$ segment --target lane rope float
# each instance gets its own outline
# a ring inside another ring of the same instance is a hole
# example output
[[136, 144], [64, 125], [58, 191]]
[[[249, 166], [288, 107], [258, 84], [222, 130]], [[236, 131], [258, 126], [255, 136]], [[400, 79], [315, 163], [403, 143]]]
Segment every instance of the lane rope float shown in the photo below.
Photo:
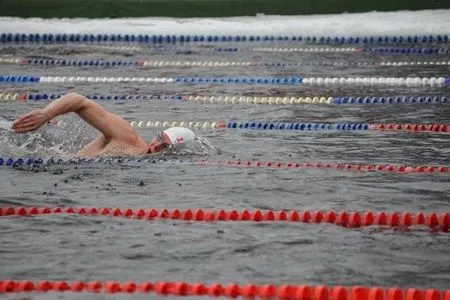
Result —
[[0, 46], [36, 48], [38, 44], [40, 47], [65, 46], [76, 47], [81, 50], [90, 50], [120, 52], [132, 53], [139, 52], [168, 53], [167, 52], [183, 54], [189, 53], [210, 52], [212, 51], [231, 54], [243, 51], [258, 52], [263, 52], [316, 53], [360, 53], [397, 54], [407, 55], [409, 54], [418, 55], [422, 54], [435, 55], [446, 54], [450, 53], [450, 48], [423, 48], [411, 47], [407, 48], [391, 47], [364, 47], [360, 48], [350, 47], [273, 47], [246, 48], [230, 47], [213, 47], [191, 46], [186, 47], [161, 45], [153, 45], [131, 46], [127, 45], [117, 46], [97, 44], [65, 44], [58, 43], [54, 44], [50, 43], [37, 44], [21, 43], [10, 43], [2, 44], [0, 41]]
[[181, 281], [136, 282], [100, 281], [56, 281], [42, 280], [38, 281], [20, 280], [2, 280], [0, 284], [0, 293], [64, 292], [87, 293], [104, 293], [108, 294], [123, 293], [129, 294], [136, 293], [152, 293], [165, 296], [188, 296], [221, 297], [234, 298], [241, 297], [245, 299], [280, 299], [284, 300], [293, 299], [338, 300], [450, 300], [450, 290], [426, 289], [411, 288], [403, 289], [396, 287], [387, 288], [377, 287], [355, 286], [346, 287], [342, 286], [309, 285], [269, 284], [260, 285], [256, 284], [241, 284], [231, 283], [227, 284], [211, 283], [192, 283]]
[[[188, 54], [205, 49], [204, 47], [194, 47], [196, 46], [183, 47], [171, 45], [145, 45], [135, 46], [128, 43], [111, 45], [97, 44], [92, 44], [60, 43], [12, 43], [14, 44], [8, 43], [4, 44], [0, 43], [0, 49], [7, 49], [12, 47], [16, 48], [37, 49], [54, 49], [58, 50], [65, 49], [76, 49], [80, 51], [91, 51], [129, 53], [134, 54], [137, 52], [141, 52], [164, 53], [169, 52], [183, 54]], [[212, 49], [206, 48], [208, 50]]]
[[[122, 45], [123, 46], [115, 45], [89, 44], [12, 44], [8, 43], [4, 44], [0, 43], [0, 50], [7, 49], [11, 47], [18, 48], [23, 48], [25, 47], [30, 50], [33, 49], [57, 49], [59, 50], [64, 49], [69, 49], [73, 50], [74, 48], [81, 51], [102, 51], [113, 52], [130, 53], [134, 54], [134, 53], [143, 51], [145, 49], [170, 48], [168, 47], [159, 46], [157, 47], [146, 47]], [[67, 46], [67, 48], [62, 47]]]
[[0, 75], [0, 83], [28, 84], [33, 83], [52, 83], [75, 82], [115, 83], [125, 82], [156, 83], [198, 84], [218, 84], [281, 85], [295, 85], [330, 86], [338, 86], [345, 85], [358, 86], [362, 85], [369, 86], [418, 86], [435, 87], [450, 86], [450, 77], [431, 77], [427, 78], [413, 77], [353, 77], [349, 78], [341, 77], [300, 77], [296, 76], [286, 77], [254, 77], [250, 76], [228, 77], [91, 77], [59, 76], [40, 76]]
[[128, 42], [142, 44], [186, 43], [196, 43], [203, 42], [207, 43], [218, 42], [281, 42], [283, 41], [300, 42], [308, 44], [327, 44], [331, 45], [354, 44], [430, 44], [449, 43], [449, 35], [445, 34], [425, 35], [391, 36], [287, 36], [259, 35], [197, 35], [193, 34], [189, 35], [159, 35], [125, 34], [73, 34], [45, 33], [41, 34], [37, 33], [0, 33], [0, 43], [46, 43], [50, 44], [55, 43], [113, 43], [117, 42], [121, 43]]
[[226, 160], [201, 160], [196, 163], [207, 165], [214, 165], [235, 167], [252, 168], [288, 169], [299, 169], [303, 168], [310, 169], [329, 169], [364, 172], [392, 172], [400, 174], [419, 173], [424, 173], [431, 174], [436, 172], [439, 173], [450, 173], [450, 167], [442, 166], [407, 166], [403, 165], [381, 164], [376, 165], [370, 164], [335, 163], [313, 162], [289, 162], [271, 161], [267, 162], [261, 161]]
[[134, 121], [130, 122], [130, 126], [136, 128], [155, 128], [184, 127], [208, 130], [214, 129], [221, 130], [225, 129], [256, 130], [272, 130], [295, 131], [382, 131], [424, 132], [445, 133], [450, 133], [450, 124], [395, 124], [365, 123], [336, 123], [292, 122], [256, 121], [226, 120], [212, 121], [145, 121]]
[[14, 58], [0, 58], [0, 64], [29, 65], [68, 67], [85, 67], [108, 68], [139, 68], [148, 69], [146, 68], [189, 67], [220, 68], [225, 67], [257, 67], [280, 68], [288, 67], [311, 66], [331, 67], [336, 66], [340, 67], [344, 66], [365, 67], [373, 66], [374, 67], [389, 67], [418, 66], [422, 67], [429, 66], [446, 66], [450, 65], [450, 61], [403, 61], [399, 62], [373, 61], [326, 61], [312, 62], [308, 61], [292, 63], [278, 62], [227, 61], [187, 61], [189, 60], [177, 61], [145, 60], [104, 60], [100, 59], [90, 60], [58, 59], [36, 59]]
[[[232, 120], [228, 121], [220, 120], [218, 121], [131, 121], [130, 126], [134, 128], [158, 128], [181, 127], [193, 128], [199, 130], [223, 130], [227, 129], [248, 130], [288, 131], [386, 131], [424, 133], [450, 133], [450, 124], [395, 124], [365, 123], [312, 123], [265, 121], [244, 121]], [[63, 121], [57, 121], [53, 126], [61, 125]]]
[[[449, 48], [398, 48], [388, 47], [366, 48], [316, 48], [282, 47], [261, 47], [257, 48], [251, 48], [250, 51], [257, 52], [292, 52], [315, 53], [324, 53], [328, 52], [339, 53], [367, 53], [390, 54], [444, 54], [449, 54], [450, 52]], [[215, 50], [218, 51], [228, 52], [229, 49], [238, 49], [239, 52], [239, 48], [219, 48]]]
[[0, 207], [0, 217], [11, 216], [30, 216], [52, 214], [73, 214], [87, 216], [103, 216], [131, 218], [145, 220], [163, 219], [206, 222], [224, 222], [228, 221], [233, 222], [295, 222], [313, 224], [326, 223], [348, 228], [358, 228], [372, 226], [398, 227], [409, 228], [412, 226], [423, 226], [437, 231], [448, 232], [450, 225], [450, 215], [447, 211], [439, 214], [434, 212], [426, 213], [419, 212], [415, 213], [405, 212], [400, 213], [396, 212], [374, 212], [368, 211], [364, 212], [330, 211], [323, 212], [319, 210], [313, 211], [306, 210], [302, 211], [293, 210], [289, 211], [257, 210], [250, 210], [244, 209], [240, 211], [233, 209], [229, 210], [219, 209], [212, 210], [196, 209], [169, 209], [165, 208], [161, 209], [149, 208], [144, 209], [116, 208], [102, 208], [88, 207], [74, 208], [70, 207], [66, 208], [37, 207]]
[[77, 158], [65, 159], [56, 157], [46, 158], [38, 158], [40, 157], [28, 158], [24, 157], [18, 158], [14, 158], [0, 157], [0, 166], [11, 167], [37, 167], [55, 165], [77, 165], [95, 163], [117, 164], [130, 163], [187, 164], [200, 166], [215, 165], [223, 167], [263, 168], [278, 170], [320, 169], [362, 172], [378, 172], [402, 174], [433, 174], [437, 173], [442, 174], [450, 174], [450, 166], [422, 165], [416, 166], [412, 166], [388, 164], [365, 164], [343, 163], [317, 162], [292, 162], [270, 161], [266, 162], [262, 161], [230, 160], [157, 160], [150, 157], [123, 157], [112, 158], [108, 157], [92, 158]]
[[[213, 104], [243, 104], [278, 105], [315, 104], [337, 104], [341, 105], [350, 104], [446, 104], [450, 103], [450, 98], [445, 96], [379, 96], [358, 96], [354, 97], [350, 96], [336, 96], [332, 97], [323, 95], [324, 96], [280, 97], [252, 96], [222, 95], [204, 96], [197, 95], [195, 96], [181, 95], [140, 95], [94, 94], [88, 94], [86, 97], [93, 100], [115, 100], [119, 101], [146, 100], [165, 100], [188, 101], [194, 101]], [[65, 94], [51, 93], [0, 93], [0, 101], [25, 101], [30, 100], [37, 101], [54, 100], [63, 96]]]

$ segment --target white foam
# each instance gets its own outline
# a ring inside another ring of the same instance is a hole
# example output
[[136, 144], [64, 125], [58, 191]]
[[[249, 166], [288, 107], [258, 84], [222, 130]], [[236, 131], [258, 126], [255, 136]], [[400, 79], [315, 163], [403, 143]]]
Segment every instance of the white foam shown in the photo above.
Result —
[[0, 128], [7, 130], [11, 130], [12, 124], [12, 122], [1, 119], [0, 120]]
[[187, 19], [165, 18], [130, 18], [108, 19], [45, 19], [35, 18], [27, 19], [7, 17], [0, 18], [1, 33], [48, 33], [109, 34], [164, 34], [185, 35], [189, 34], [218, 35], [276, 35], [329, 36], [408, 35], [450, 34], [450, 9], [436, 10], [356, 13], [348, 14], [297, 16], [269, 16], [218, 18], [197, 18]]

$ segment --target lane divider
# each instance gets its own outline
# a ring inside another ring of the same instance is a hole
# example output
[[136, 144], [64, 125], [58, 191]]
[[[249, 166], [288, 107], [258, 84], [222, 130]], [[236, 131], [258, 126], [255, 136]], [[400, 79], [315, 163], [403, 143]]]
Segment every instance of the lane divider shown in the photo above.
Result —
[[141, 163], [182, 164], [201, 166], [213, 165], [223, 167], [262, 168], [267, 168], [277, 170], [322, 169], [361, 172], [375, 172], [405, 174], [450, 174], [450, 166], [421, 165], [417, 166], [413, 166], [386, 164], [377, 164], [379, 165], [367, 164], [339, 163], [321, 162], [293, 162], [271, 161], [266, 162], [262, 161], [228, 160], [156, 160], [150, 156], [145, 157], [119, 157], [113, 158], [109, 157], [89, 158], [77, 158], [65, 159], [56, 157], [46, 158], [38, 158], [40, 157], [28, 158], [24, 157], [20, 158], [14, 158], [0, 157], [0, 166], [13, 167], [37, 167], [55, 165], [77, 165], [95, 163], [121, 164], [126, 163]]
[[348, 287], [340, 286], [327, 286], [323, 285], [313, 286], [308, 285], [270, 284], [259, 285], [255, 284], [246, 284], [192, 283], [181, 281], [174, 282], [170, 281], [145, 282], [91, 281], [87, 282], [79, 281], [51, 281], [47, 280], [35, 281], [24, 280], [20, 281], [12, 280], [2, 280], [0, 284], [0, 293], [60, 292], [91, 293], [104, 293], [108, 294], [123, 293], [129, 294], [134, 293], [153, 293], [166, 296], [188, 296], [219, 297], [253, 299], [279, 299], [286, 300], [290, 299], [338, 300], [450, 300], [450, 290], [426, 289], [419, 289], [415, 288], [401, 289], [397, 287], [385, 288], [377, 287], [355, 286]]
[[450, 65], [450, 61], [413, 61], [395, 62], [373, 61], [351, 61], [341, 62], [337, 61], [301, 62], [294, 63], [274, 62], [231, 61], [171, 61], [149, 60], [103, 60], [99, 59], [95, 60], [51, 59], [36, 59], [14, 58], [0, 58], [0, 64], [29, 65], [68, 67], [86, 67], [109, 68], [156, 68], [179, 67], [202, 67], [207, 68], [230, 67], [260, 67], [279, 68], [288, 67], [311, 66], [331, 67], [336, 66], [340, 67], [345, 66], [366, 67], [370, 66], [377, 67], [390, 67], [413, 66], [446, 66]]
[[255, 168], [286, 169], [331, 169], [347, 171], [368, 172], [384, 172], [401, 174], [420, 173], [432, 174], [433, 173], [450, 173], [450, 166], [423, 166], [425, 165], [417, 166], [394, 165], [390, 164], [380, 164], [376, 165], [370, 164], [335, 163], [317, 162], [289, 162], [271, 161], [267, 162], [261, 161], [226, 160], [201, 160], [196, 163], [202, 165], [216, 165], [230, 167]]
[[125, 82], [160, 83], [172, 83], [176, 81], [176, 78], [168, 77], [102, 77], [94, 77], [54, 76], [30, 76], [0, 75], [0, 83], [26, 83], [24, 84], [33, 83], [51, 83], [74, 82], [89, 82], [102, 83], [111, 82], [116, 83]]
[[372, 226], [401, 227], [408, 228], [412, 226], [422, 226], [437, 230], [444, 232], [448, 232], [450, 225], [450, 215], [447, 211], [440, 214], [433, 212], [426, 214], [420, 212], [416, 213], [402, 212], [373, 212], [367, 211], [363, 213], [358, 212], [336, 211], [297, 211], [249, 210], [245, 209], [240, 211], [234, 209], [230, 210], [216, 209], [218, 210], [188, 209], [159, 209], [151, 208], [147, 209], [113, 208], [107, 208], [83, 207], [79, 208], [25, 207], [0, 207], [0, 216], [27, 216], [51, 214], [75, 214], [80, 215], [120, 217], [148, 220], [161, 219], [208, 222], [220, 221], [241, 222], [295, 222], [313, 224], [326, 223], [348, 228], [358, 228]]
[[354, 44], [422, 44], [449, 43], [449, 35], [445, 34], [426, 35], [390, 36], [286, 36], [260, 35], [189, 35], [164, 35], [120, 34], [70, 34], [46, 33], [42, 34], [36, 33], [0, 33], [0, 43], [59, 43], [113, 43], [118, 42], [122, 43], [127, 42], [143, 44], [185, 43], [191, 43], [232, 42], [283, 42], [281, 41], [302, 42], [308, 44], [327, 44], [331, 45]]
[[378, 47], [374, 48], [368, 47], [306, 47], [271, 47], [244, 48], [232, 47], [212, 47], [192, 46], [184, 47], [168, 45], [170, 46], [155, 45], [131, 46], [126, 45], [118, 46], [95, 44], [51, 44], [47, 43], [43, 44], [15, 43], [0, 44], [0, 46], [15, 46], [31, 48], [42, 47], [63, 46], [65, 45], [74, 48], [89, 50], [108, 51], [116, 52], [121, 51], [129, 53], [142, 52], [150, 51], [156, 53], [164, 53], [168, 52], [184, 54], [193, 52], [196, 53], [206, 51], [212, 51], [224, 53], [235, 53], [243, 51], [258, 52], [286, 52], [317, 53], [368, 53], [391, 54], [449, 54], [450, 48], [423, 48], [411, 47], [407, 48], [389, 47]]
[[338, 77], [300, 77], [296, 76], [286, 77], [253, 77], [249, 76], [231, 77], [97, 77], [53, 76], [34, 76], [0, 75], [0, 83], [13, 83], [17, 84], [42, 83], [82, 82], [109, 83], [132, 82], [151, 83], [203, 84], [225, 84], [290, 85], [295, 85], [332, 86], [348, 85], [385, 86], [424, 86], [429, 87], [446, 86], [450, 86], [450, 77], [432, 77], [428, 78], [412, 77], [354, 77], [350, 78]]
[[295, 131], [327, 131], [331, 130], [340, 131], [395, 131], [418, 132], [450, 133], [450, 124], [405, 124], [353, 123], [334, 123], [294, 122], [250, 121], [231, 120], [227, 121], [214, 121], [210, 122], [206, 121], [134, 121], [130, 122], [130, 126], [136, 128], [155, 128], [184, 127], [209, 130], [212, 129], [231, 129], [254, 130], [272, 130]]
[[445, 65], [449, 65], [450, 63], [449, 61], [404, 61], [396, 62], [384, 61], [380, 61], [382, 62], [378, 62], [378, 66], [417, 66], [423, 66], [421, 67], [428, 66]]
[[[115, 100], [119, 101], [146, 100], [165, 100], [188, 101], [194, 101], [213, 104], [247, 104], [270, 105], [287, 105], [310, 104], [336, 104], [340, 105], [351, 104], [446, 104], [450, 103], [450, 98], [445, 96], [410, 96], [364, 97], [357, 97], [337, 96], [333, 97], [327, 96], [286, 97], [247, 96], [226, 95], [204, 96], [170, 95], [131, 95], [103, 94], [88, 94], [86, 97], [93, 100]], [[25, 101], [30, 100], [37, 101], [54, 100], [64, 95], [56, 93], [0, 93], [0, 101]]]
[[[108, 94], [87, 94], [86, 97], [93, 100], [129, 101], [136, 100], [168, 100], [187, 101], [188, 96], [174, 95], [142, 95], [136, 94], [132, 95], [130, 94], [126, 95]], [[61, 97], [66, 94], [60, 93], [0, 93], [0, 101], [42, 101], [53, 100], [57, 99]], [[439, 96], [436, 100], [436, 103], [447, 103], [448, 99], [440, 99]], [[434, 101], [432, 98], [430, 101]]]
[[183, 47], [171, 45], [151, 45], [131, 46], [127, 43], [123, 44], [106, 45], [102, 44], [94, 44], [58, 43], [8, 43], [4, 44], [0, 43], [0, 49], [6, 49], [12, 47], [16, 48], [37, 49], [58, 49], [56, 50], [66, 49], [84, 51], [97, 51], [129, 53], [135, 54], [137, 52], [142, 52], [163, 53], [170, 52], [174, 53], [187, 54], [203, 50], [211, 51], [210, 48], [190, 46], [188, 47]]
[[[337, 53], [367, 53], [390, 54], [449, 54], [450, 52], [449, 48], [394, 48], [390, 47], [372, 48], [318, 48], [280, 47], [260, 47], [256, 48], [251, 48], [250, 51], [257, 52], [295, 52], [318, 53], [330, 52]], [[235, 52], [239, 50], [234, 51], [231, 49], [240, 49], [238, 48], [218, 48], [217, 51], [228, 52]]]
[[286, 105], [309, 104], [335, 104], [339, 105], [350, 104], [439, 104], [450, 103], [450, 98], [443, 96], [399, 96], [377, 97], [358, 97], [336, 96], [332, 97], [328, 96], [283, 97], [250, 96], [227, 96], [218, 95], [214, 96], [182, 96], [181, 100], [194, 101], [206, 103], [217, 104], [221, 103], [228, 104], [250, 104], [273, 105]]
[[140, 52], [146, 49], [156, 49], [160, 48], [164, 49], [173, 47], [165, 47], [161, 46], [155, 47], [145, 47], [135, 46], [121, 45], [123, 46], [115, 45], [89, 44], [27, 44], [29, 43], [21, 44], [23, 43], [15, 44], [8, 43], [4, 44], [0, 43], [0, 50], [7, 49], [12, 47], [17, 48], [25, 48], [29, 50], [34, 49], [52, 49], [61, 50], [66, 49], [84, 51], [102, 51], [111, 52], [130, 53], [135, 54], [136, 52]]

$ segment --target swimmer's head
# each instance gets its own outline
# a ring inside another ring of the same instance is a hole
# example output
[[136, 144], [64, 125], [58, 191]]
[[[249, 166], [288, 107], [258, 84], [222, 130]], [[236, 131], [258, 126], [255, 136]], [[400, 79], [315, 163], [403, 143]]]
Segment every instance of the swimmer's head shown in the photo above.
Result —
[[159, 152], [167, 148], [171, 148], [175, 150], [180, 150], [184, 148], [188, 145], [194, 142], [196, 137], [195, 133], [191, 130], [187, 128], [181, 127], [173, 127], [168, 129], [167, 129], [162, 132], [152, 139], [149, 144], [149, 148], [148, 153], [154, 153]]

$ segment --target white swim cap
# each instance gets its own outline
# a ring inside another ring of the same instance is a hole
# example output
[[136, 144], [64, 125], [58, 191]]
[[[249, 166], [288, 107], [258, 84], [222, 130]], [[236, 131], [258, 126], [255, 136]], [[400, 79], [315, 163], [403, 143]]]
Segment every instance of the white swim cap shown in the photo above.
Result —
[[196, 137], [195, 133], [191, 130], [187, 128], [181, 127], [172, 127], [163, 131], [163, 134], [166, 134], [170, 140], [171, 144], [174, 149], [179, 150], [194, 142], [196, 138]]

